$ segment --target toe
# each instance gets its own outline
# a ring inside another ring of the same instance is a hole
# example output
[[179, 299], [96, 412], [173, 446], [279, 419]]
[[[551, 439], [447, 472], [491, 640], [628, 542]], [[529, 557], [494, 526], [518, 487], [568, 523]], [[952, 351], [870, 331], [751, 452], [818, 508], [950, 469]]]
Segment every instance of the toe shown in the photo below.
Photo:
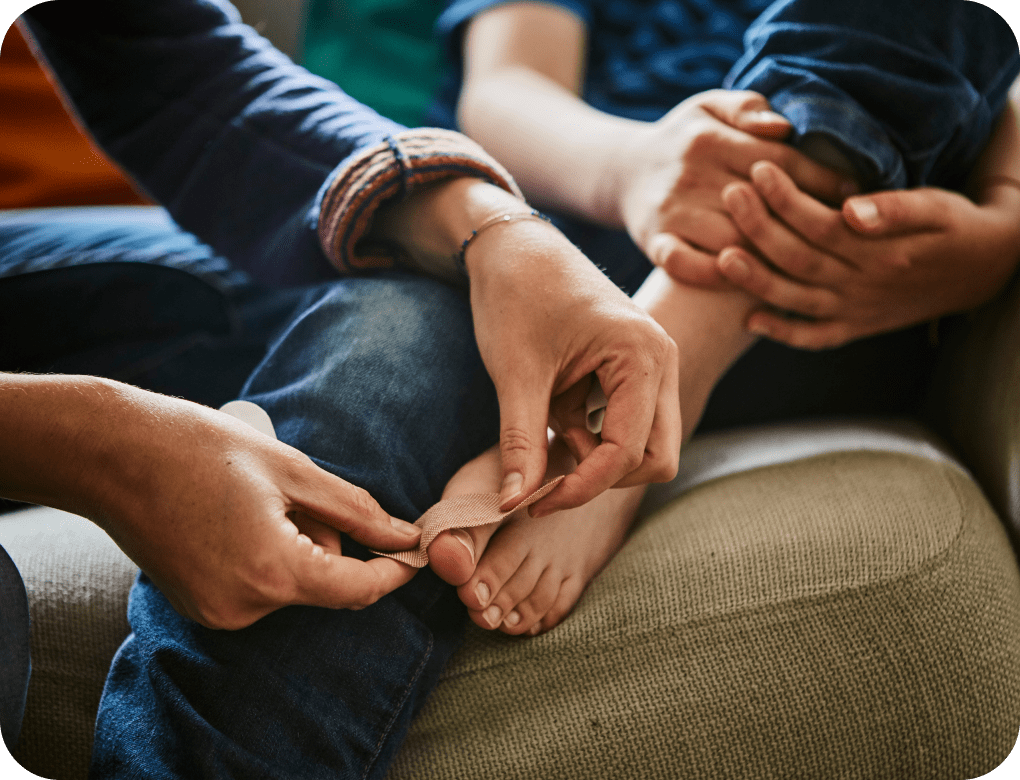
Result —
[[[493, 537], [481, 556], [472, 576], [458, 588], [458, 595], [470, 611], [482, 612], [494, 602], [497, 595], [503, 590], [504, 586], [516, 573], [527, 556], [526, 538], [515, 535], [513, 526], [505, 525], [500, 529], [500, 533]], [[505, 598], [501, 604], [502, 615], [516, 603], [509, 603]]]
[[531, 628], [542, 620], [554, 604], [561, 588], [562, 577], [550, 569], [546, 569], [541, 575], [532, 590], [524, 599], [520, 600], [514, 608], [504, 616], [503, 624], [500, 629], [509, 634], [518, 635], [527, 633]]
[[547, 632], [561, 623], [573, 610], [579, 601], [586, 586], [582, 578], [576, 577], [569, 577], [563, 581], [552, 605], [540, 621], [534, 624], [527, 634], [533, 636]]
[[441, 579], [450, 584], [460, 586], [469, 580], [475, 571], [475, 563], [485, 549], [489, 539], [498, 526], [494, 524], [465, 529], [457, 529], [441, 532], [431, 543], [428, 548], [429, 565]]

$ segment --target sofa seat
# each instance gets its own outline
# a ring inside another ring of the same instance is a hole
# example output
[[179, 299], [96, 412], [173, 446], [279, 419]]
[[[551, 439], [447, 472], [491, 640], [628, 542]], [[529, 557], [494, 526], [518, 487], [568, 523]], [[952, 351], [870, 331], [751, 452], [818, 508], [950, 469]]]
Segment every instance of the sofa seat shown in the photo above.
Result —
[[[684, 450], [679, 477], [650, 491], [639, 522], [624, 548], [591, 585], [573, 614], [556, 630], [535, 639], [512, 638], [473, 627], [414, 724], [388, 778], [515, 778], [840, 777], [966, 778], [989, 772], [1010, 753], [1020, 722], [1020, 572], [1002, 523], [965, 469], [922, 428], [905, 423], [843, 422], [774, 426], [702, 436]], [[108, 663], [128, 631], [124, 610], [135, 567], [103, 533], [82, 518], [39, 507], [0, 518], [0, 541], [24, 573], [33, 617], [33, 672], [22, 736], [14, 756], [34, 773], [51, 778], [85, 778], [92, 726]]]

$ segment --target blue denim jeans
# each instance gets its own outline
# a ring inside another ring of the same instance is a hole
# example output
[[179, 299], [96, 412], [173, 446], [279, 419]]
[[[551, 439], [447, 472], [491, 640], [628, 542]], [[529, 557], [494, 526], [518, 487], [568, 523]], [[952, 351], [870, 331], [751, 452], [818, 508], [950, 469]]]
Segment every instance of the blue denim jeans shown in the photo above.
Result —
[[[412, 521], [436, 501], [454, 470], [497, 440], [499, 415], [494, 391], [477, 352], [466, 295], [439, 283], [399, 273], [321, 283], [284, 291], [261, 288], [178, 228], [158, 209], [94, 209], [10, 214], [0, 220], [0, 309], [12, 329], [20, 314], [30, 321], [7, 341], [0, 365], [9, 370], [91, 370], [214, 404], [239, 396], [257, 402], [270, 413], [280, 439], [301, 449], [324, 468], [369, 490], [388, 512]], [[115, 658], [98, 715], [92, 774], [97, 777], [381, 777], [407, 726], [462, 636], [465, 614], [454, 590], [425, 569], [404, 587], [362, 612], [289, 607], [240, 632], [211, 631], [179, 616], [144, 575], [138, 577], [128, 605], [133, 632]], [[4, 631], [21, 663], [3, 669], [21, 695], [27, 670], [27, 632]], [[365, 556], [367, 552], [346, 538], [345, 554]], [[36, 325], [46, 330], [31, 340], [29, 330]], [[27, 611], [20, 614], [18, 626], [27, 629]]]

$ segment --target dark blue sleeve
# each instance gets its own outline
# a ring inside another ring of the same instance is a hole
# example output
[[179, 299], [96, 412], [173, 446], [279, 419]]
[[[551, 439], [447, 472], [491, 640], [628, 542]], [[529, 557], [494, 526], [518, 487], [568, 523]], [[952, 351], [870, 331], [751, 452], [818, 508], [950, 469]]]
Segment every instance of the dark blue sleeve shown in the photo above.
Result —
[[725, 87], [758, 91], [792, 122], [798, 136], [820, 133], [837, 142], [855, 163], [870, 189], [931, 185], [959, 189], [986, 142], [1007, 98], [1008, 89], [1020, 70], [1017, 42], [1007, 23], [987, 6], [961, 0], [872, 0], [835, 6], [828, 0], [778, 0], [746, 31], [745, 52], [726, 78]]
[[316, 235], [319, 193], [346, 163], [404, 129], [346, 95], [337, 86], [298, 67], [241, 21], [234, 8], [219, 0], [57, 0], [34, 7], [23, 17], [81, 120], [102, 147], [184, 227], [238, 265], [266, 282], [291, 284], [334, 276]]

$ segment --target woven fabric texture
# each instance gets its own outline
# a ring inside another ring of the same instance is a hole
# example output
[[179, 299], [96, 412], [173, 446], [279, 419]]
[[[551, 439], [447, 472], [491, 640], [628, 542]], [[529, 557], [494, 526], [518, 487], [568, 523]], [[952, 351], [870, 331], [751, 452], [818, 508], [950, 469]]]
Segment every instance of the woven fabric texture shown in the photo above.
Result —
[[549, 635], [523, 640], [473, 629], [421, 714], [390, 773], [389, 780], [468, 778], [532, 779], [725, 777], [730, 778], [971, 778], [990, 771], [1010, 753], [1020, 725], [1020, 574], [1003, 528], [976, 486], [955, 467], [901, 455], [845, 452], [721, 479], [696, 488], [644, 521], [618, 556], [593, 583], [573, 615]]
[[1016, 275], [1010, 285], [995, 300], [958, 322], [959, 331], [950, 333], [950, 341], [935, 381], [934, 417], [944, 422], [946, 435], [965, 459], [969, 467], [986, 490], [993, 505], [1010, 525], [1014, 544], [1020, 547], [1020, 358], [1020, 275]]
[[481, 526], [503, 522], [520, 513], [553, 490], [563, 480], [562, 476], [551, 480], [526, 498], [510, 511], [499, 512], [500, 500], [499, 493], [468, 494], [442, 500], [423, 514], [415, 524], [422, 532], [418, 548], [394, 553], [389, 552], [373, 551], [378, 555], [384, 556], [418, 568], [428, 565], [428, 547], [443, 530]]
[[95, 717], [106, 674], [115, 652], [129, 632], [126, 613], [128, 591], [138, 569], [99, 527], [75, 515], [50, 510], [40, 515], [35, 510], [0, 516], [0, 542], [17, 564], [28, 591], [32, 624], [31, 649], [33, 666], [21, 736], [13, 755], [23, 766], [41, 777], [65, 780], [87, 777]]

